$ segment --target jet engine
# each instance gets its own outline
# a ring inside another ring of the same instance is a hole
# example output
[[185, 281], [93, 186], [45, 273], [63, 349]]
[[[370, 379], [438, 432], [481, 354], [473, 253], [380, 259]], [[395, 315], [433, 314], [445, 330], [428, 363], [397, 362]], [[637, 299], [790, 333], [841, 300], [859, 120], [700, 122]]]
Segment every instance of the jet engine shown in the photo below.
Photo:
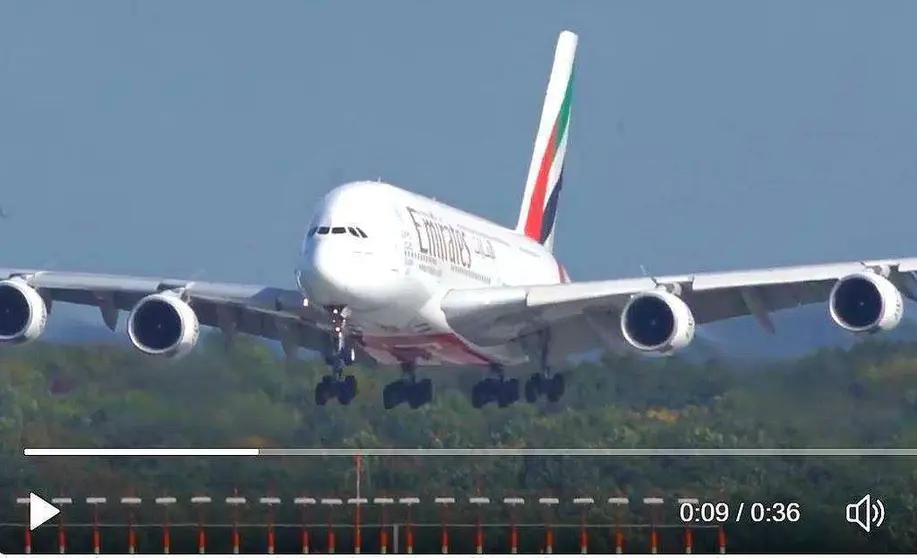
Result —
[[666, 291], [660, 290], [635, 294], [625, 306], [621, 314], [621, 327], [623, 336], [628, 343], [641, 352], [667, 354], [683, 348], [690, 344], [694, 337], [696, 328], [693, 314], [687, 304], [679, 297]]
[[888, 279], [876, 273], [865, 271], [855, 273], [839, 279], [831, 291], [829, 297], [829, 313], [834, 322], [844, 329], [856, 333], [870, 334], [894, 329], [902, 320], [904, 307], [901, 293]]
[[33, 341], [39, 337], [44, 331], [49, 313], [47, 305], [41, 295], [19, 277], [0, 281], [0, 344], [9, 345], [21, 344]]
[[197, 343], [200, 329], [198, 318], [191, 306], [174, 293], [163, 292], [146, 296], [135, 305], [130, 314], [127, 324], [127, 330], [130, 340], [137, 349], [146, 354], [171, 358], [180, 358], [187, 355]]

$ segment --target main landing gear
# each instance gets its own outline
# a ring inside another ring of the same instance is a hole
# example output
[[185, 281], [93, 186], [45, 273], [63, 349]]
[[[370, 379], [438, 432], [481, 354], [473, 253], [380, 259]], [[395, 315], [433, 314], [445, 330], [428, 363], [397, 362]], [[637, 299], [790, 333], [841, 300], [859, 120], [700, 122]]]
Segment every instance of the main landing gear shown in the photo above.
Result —
[[346, 332], [346, 321], [341, 307], [329, 308], [331, 315], [331, 340], [325, 353], [325, 361], [330, 369], [330, 374], [324, 376], [315, 389], [315, 401], [317, 405], [324, 406], [330, 399], [337, 398], [341, 405], [349, 405], [358, 392], [356, 378], [352, 375], [344, 375], [344, 369], [355, 361], [355, 353], [353, 347], [349, 345]]
[[565, 393], [565, 374], [560, 372], [553, 372], [550, 363], [550, 351], [552, 344], [552, 330], [544, 329], [535, 334], [529, 347], [531, 356], [537, 361], [540, 371], [531, 375], [525, 384], [524, 388], [526, 401], [534, 404], [542, 395], [551, 403], [557, 403]]
[[[485, 379], [472, 386], [471, 400], [473, 407], [479, 409], [492, 402], [496, 402], [499, 407], [504, 408], [518, 401], [520, 397], [520, 383], [518, 379], [505, 379], [502, 368], [498, 365], [491, 365], [490, 372], [491, 377]], [[543, 394], [550, 403], [556, 403], [561, 399], [565, 391], [565, 375], [561, 373], [551, 374], [549, 370], [545, 372], [532, 374], [530, 378], [525, 382], [524, 389], [525, 398], [528, 403], [535, 403]]]
[[387, 411], [403, 403], [407, 403], [413, 410], [431, 402], [433, 393], [432, 383], [430, 379], [416, 380], [416, 363], [401, 363], [402, 378], [385, 386], [383, 390], [383, 406]]
[[525, 384], [525, 397], [527, 402], [531, 403], [535, 403], [541, 395], [544, 395], [549, 402], [554, 403], [558, 402], [562, 397], [565, 391], [565, 375], [562, 373], [549, 374], [551, 372], [533, 373]]
[[492, 364], [489, 369], [490, 377], [475, 384], [472, 389], [471, 400], [474, 408], [479, 409], [491, 402], [496, 402], [500, 408], [506, 407], [517, 401], [520, 396], [519, 380], [514, 378], [505, 379], [502, 365]]

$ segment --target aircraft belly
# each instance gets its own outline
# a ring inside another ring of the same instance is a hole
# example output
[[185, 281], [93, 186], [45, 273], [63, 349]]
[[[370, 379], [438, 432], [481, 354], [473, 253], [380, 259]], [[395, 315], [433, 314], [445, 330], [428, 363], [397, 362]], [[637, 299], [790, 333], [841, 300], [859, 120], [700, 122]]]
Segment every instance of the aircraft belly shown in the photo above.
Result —
[[515, 347], [508, 345], [485, 347], [478, 346], [456, 334], [447, 324], [439, 306], [443, 294], [434, 292], [443, 288], [427, 282], [416, 282], [413, 296], [409, 299], [402, 300], [385, 315], [362, 316], [363, 332], [359, 339], [366, 352], [381, 364], [395, 365], [404, 362], [413, 362], [420, 366], [445, 365], [486, 365], [491, 363], [514, 364], [525, 358]]
[[413, 362], [420, 366], [450, 365], [487, 365], [493, 363], [508, 365], [518, 364], [526, 361], [526, 357], [513, 347], [509, 345], [489, 347], [477, 347], [450, 332], [432, 332], [420, 334], [402, 334], [363, 336], [362, 342], [365, 351], [382, 364], [393, 365], [405, 362]]

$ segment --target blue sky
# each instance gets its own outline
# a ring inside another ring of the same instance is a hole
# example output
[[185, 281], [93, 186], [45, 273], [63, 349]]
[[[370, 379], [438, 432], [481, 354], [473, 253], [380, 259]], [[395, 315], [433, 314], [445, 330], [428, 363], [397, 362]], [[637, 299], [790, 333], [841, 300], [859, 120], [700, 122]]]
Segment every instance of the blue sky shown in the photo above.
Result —
[[911, 231], [917, 192], [917, 77], [912, 58], [917, 49], [917, 3], [824, 1], [500, 1], [429, 2], [415, 1], [91, 1], [75, 3], [24, 0], [0, 2], [0, 201], [12, 218], [1, 222], [3, 265], [174, 276], [292, 286], [295, 255], [314, 200], [343, 180], [378, 177], [504, 223], [515, 223], [556, 37], [565, 28], [581, 35], [565, 185], [559, 211], [556, 250], [575, 280], [637, 275], [641, 264], [656, 274], [917, 254]]

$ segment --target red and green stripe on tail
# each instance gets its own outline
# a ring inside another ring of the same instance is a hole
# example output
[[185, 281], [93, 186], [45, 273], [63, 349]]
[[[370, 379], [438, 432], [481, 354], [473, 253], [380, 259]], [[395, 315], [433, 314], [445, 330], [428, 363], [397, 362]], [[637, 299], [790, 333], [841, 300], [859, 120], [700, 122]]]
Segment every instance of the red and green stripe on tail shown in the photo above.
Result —
[[[553, 231], [559, 197], [563, 184], [563, 159], [558, 160], [558, 150], [561, 146], [565, 147], [564, 143], [569, 127], [570, 108], [572, 97], [573, 81], [572, 74], [567, 86], [560, 112], [555, 120], [548, 143], [541, 158], [541, 162], [529, 205], [525, 226], [525, 235], [541, 243], [545, 243]], [[550, 174], [555, 162], [559, 165], [556, 182], [549, 184]]]
[[574, 58], [578, 39], [572, 32], [564, 31], [559, 37], [545, 99], [524, 195], [516, 228], [518, 232], [540, 243], [552, 252], [558, 201], [563, 185], [564, 160], [567, 146], [574, 81]]

